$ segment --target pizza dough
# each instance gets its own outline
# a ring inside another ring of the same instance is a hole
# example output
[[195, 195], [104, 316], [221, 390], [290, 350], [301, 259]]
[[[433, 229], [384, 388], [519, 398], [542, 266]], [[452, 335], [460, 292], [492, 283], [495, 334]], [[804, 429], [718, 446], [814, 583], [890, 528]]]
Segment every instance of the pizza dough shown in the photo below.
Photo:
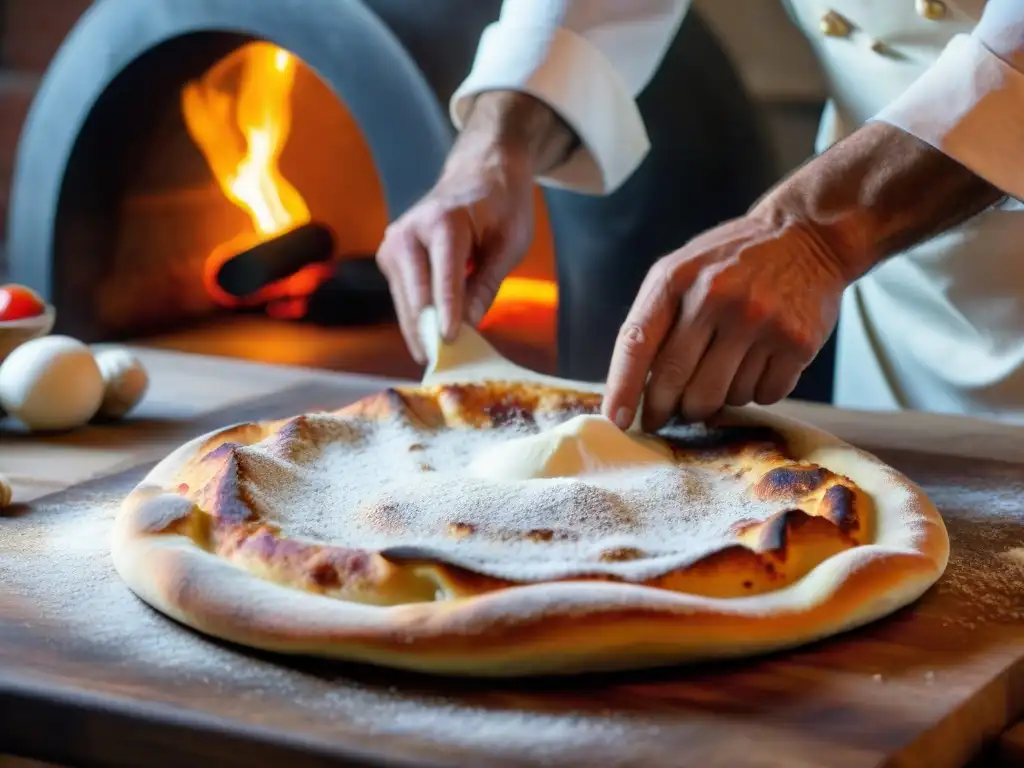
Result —
[[918, 487], [873, 457], [809, 426], [785, 420], [762, 408], [731, 409], [712, 424], [671, 428], [656, 436], [621, 430], [599, 415], [600, 393], [509, 366], [471, 329], [446, 346], [428, 324], [424, 333], [433, 363], [422, 386], [382, 392], [335, 413], [309, 414], [273, 423], [241, 424], [195, 439], [161, 462], [125, 501], [112, 539], [115, 567], [133, 591], [152, 606], [197, 630], [238, 643], [280, 652], [320, 655], [426, 671], [483, 676], [566, 673], [748, 655], [798, 645], [874, 620], [916, 599], [943, 573], [949, 544], [941, 519]]

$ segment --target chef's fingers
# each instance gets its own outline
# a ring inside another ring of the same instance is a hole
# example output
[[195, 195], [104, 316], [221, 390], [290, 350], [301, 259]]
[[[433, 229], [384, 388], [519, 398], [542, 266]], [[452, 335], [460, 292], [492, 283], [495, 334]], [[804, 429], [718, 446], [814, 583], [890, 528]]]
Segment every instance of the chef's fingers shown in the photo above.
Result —
[[730, 386], [754, 339], [753, 335], [748, 327], [733, 324], [716, 328], [710, 344], [699, 361], [680, 398], [680, 413], [684, 420], [692, 422], [702, 421], [718, 412], [724, 404]]
[[434, 222], [429, 234], [429, 259], [434, 303], [438, 311], [442, 335], [446, 341], [453, 341], [463, 318], [463, 302], [467, 267], [473, 243], [473, 229], [468, 213], [462, 208], [450, 212]]
[[397, 281], [389, 286], [394, 303], [402, 337], [411, 356], [419, 364], [425, 364], [426, 360], [422, 348], [422, 344], [415, 329], [410, 328], [410, 324], [407, 319], [409, 312], [409, 303], [405, 293], [404, 283]]
[[410, 229], [396, 234], [394, 238], [393, 251], [388, 251], [385, 262], [395, 274], [393, 278], [389, 276], [389, 283], [393, 288], [392, 293], [396, 298], [396, 310], [401, 331], [411, 355], [419, 364], [425, 364], [427, 359], [419, 333], [419, 317], [423, 310], [430, 302], [430, 271], [427, 252], [424, 246]]
[[602, 410], [605, 416], [613, 420], [620, 428], [625, 429], [632, 424], [652, 363], [678, 315], [679, 301], [678, 295], [672, 288], [670, 271], [660, 261], [648, 273], [617, 337], [610, 364]]
[[729, 388], [726, 398], [726, 404], [733, 406], [741, 406], [746, 405], [754, 401], [758, 385], [764, 374], [770, 355], [769, 346], [763, 343], [755, 342], [747, 352], [737, 371]]
[[682, 395], [692, 378], [700, 361], [712, 342], [713, 334], [711, 327], [698, 319], [691, 322], [681, 319], [673, 327], [653, 362], [644, 397], [642, 427], [647, 431], [653, 431], [661, 427], [676, 411]]
[[393, 225], [387, 231], [376, 255], [377, 264], [387, 279], [400, 328], [407, 347], [412, 357], [420, 364], [427, 362], [418, 331], [418, 318], [423, 305], [429, 298], [429, 272], [425, 250], [410, 229]]
[[475, 268], [468, 279], [466, 289], [466, 317], [473, 326], [479, 325], [494, 300], [507, 273], [506, 265], [508, 261], [497, 247], [481, 253], [475, 264]]
[[804, 368], [799, 359], [788, 355], [777, 354], [771, 356], [766, 366], [765, 371], [755, 391], [754, 399], [758, 404], [769, 405], [782, 400], [791, 393], [796, 386]]

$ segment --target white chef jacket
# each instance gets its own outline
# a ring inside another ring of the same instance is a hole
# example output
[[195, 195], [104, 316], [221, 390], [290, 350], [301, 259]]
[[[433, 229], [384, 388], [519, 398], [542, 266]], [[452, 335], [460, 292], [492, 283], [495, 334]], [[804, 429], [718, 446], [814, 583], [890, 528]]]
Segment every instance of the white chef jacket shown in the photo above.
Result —
[[[876, 268], [846, 291], [838, 334], [835, 402], [848, 407], [966, 412], [1024, 421], [1024, 206], [1013, 200]], [[833, 10], [849, 23], [849, 34], [828, 37], [821, 32], [823, 6], [815, 0], [782, 0], [810, 40], [829, 82], [830, 96], [819, 131], [818, 152], [872, 119], [892, 123], [942, 151], [1015, 198], [1024, 198], [1024, 0], [947, 0], [936, 4], [941, 18], [928, 18], [914, 0], [831, 0]], [[460, 128], [475, 94], [496, 89], [529, 92], [556, 110], [579, 135], [582, 146], [568, 161], [537, 181], [593, 194], [609, 194], [625, 181], [642, 160], [650, 146], [634, 99], [657, 69], [689, 7], [689, 0], [505, 0], [499, 20], [485, 29], [471, 73], [451, 98], [451, 116]]]

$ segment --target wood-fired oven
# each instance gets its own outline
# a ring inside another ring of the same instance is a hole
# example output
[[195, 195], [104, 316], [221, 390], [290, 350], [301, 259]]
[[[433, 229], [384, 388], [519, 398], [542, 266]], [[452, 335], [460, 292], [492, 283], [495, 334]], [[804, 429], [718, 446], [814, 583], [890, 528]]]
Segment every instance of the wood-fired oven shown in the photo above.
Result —
[[[122, 339], [231, 355], [395, 375], [415, 371], [396, 330], [385, 283], [373, 265], [373, 254], [386, 226], [432, 185], [453, 137], [446, 106], [449, 96], [468, 71], [482, 27], [498, 16], [499, 0], [98, 0], [73, 29], [49, 67], [24, 126], [16, 160], [7, 227], [10, 279], [33, 287], [58, 307], [57, 329], [88, 341]], [[660, 73], [641, 97], [642, 110], [670, 97], [679, 103], [652, 133], [656, 149], [635, 178], [609, 199], [549, 190], [537, 196], [538, 239], [486, 322], [498, 345], [530, 365], [584, 377], [600, 370], [605, 347], [592, 344], [588, 315], [614, 315], [623, 308], [591, 308], [589, 288], [572, 267], [589, 248], [619, 253], [629, 275], [612, 266], [602, 280], [637, 283], [644, 270], [635, 267], [708, 226], [743, 211], [772, 178], [755, 112], [720, 48], [695, 13], [691, 15]], [[610, 211], [638, 211], [626, 232]], [[557, 365], [554, 329], [558, 309]]]

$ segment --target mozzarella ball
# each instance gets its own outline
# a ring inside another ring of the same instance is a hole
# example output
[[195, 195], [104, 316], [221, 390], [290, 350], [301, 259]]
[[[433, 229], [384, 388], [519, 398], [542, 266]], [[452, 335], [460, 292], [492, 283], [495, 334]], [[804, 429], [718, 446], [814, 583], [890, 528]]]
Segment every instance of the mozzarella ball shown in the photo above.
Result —
[[104, 393], [104, 384], [97, 362], [88, 347], [79, 341], [66, 336], [57, 335], [37, 338], [20, 345], [0, 365], [0, 405], [31, 430], [45, 431], [66, 430], [85, 425], [98, 411]]
[[147, 390], [149, 382], [148, 374], [138, 359], [126, 349], [118, 347], [98, 349], [95, 355], [105, 386], [103, 399], [98, 412], [98, 416], [109, 419], [121, 418], [137, 405]]

